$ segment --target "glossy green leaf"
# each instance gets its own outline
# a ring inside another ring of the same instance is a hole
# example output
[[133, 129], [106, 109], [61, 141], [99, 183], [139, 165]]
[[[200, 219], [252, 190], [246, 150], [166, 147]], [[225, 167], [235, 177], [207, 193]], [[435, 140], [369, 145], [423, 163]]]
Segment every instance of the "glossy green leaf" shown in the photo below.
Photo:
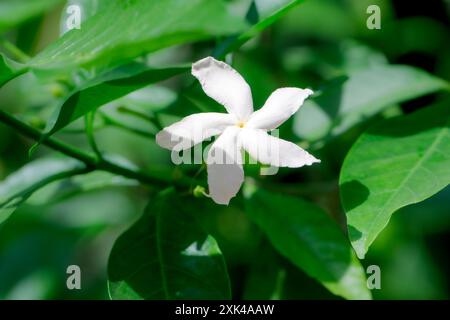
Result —
[[367, 288], [364, 271], [345, 236], [337, 224], [319, 207], [302, 199], [280, 194], [272, 193], [262, 190], [256, 190], [251, 186], [246, 186], [245, 192], [247, 215], [264, 231], [275, 248], [293, 263], [321, 283], [334, 294], [350, 299], [370, 299], [371, 295]]
[[73, 14], [72, 8], [75, 6], [79, 7], [81, 24], [89, 18], [108, 8], [109, 4], [109, 1], [99, 0], [68, 0], [63, 11], [61, 15], [60, 24], [60, 33], [63, 34], [69, 31], [70, 22], [71, 22], [70, 18]]
[[41, 14], [50, 9], [63, 0], [0, 0], [0, 32], [16, 26], [32, 18]]
[[17, 208], [21, 204], [29, 198], [33, 193], [51, 182], [78, 174], [85, 170], [85, 165], [76, 160], [61, 158], [51, 158], [47, 159], [40, 159], [32, 162], [8, 176], [5, 180], [0, 182], [0, 223], [4, 222]]
[[385, 108], [395, 104], [440, 90], [449, 89], [448, 83], [419, 69], [402, 65], [376, 65], [364, 70], [360, 70], [350, 73], [348, 77], [342, 77], [332, 81], [314, 98], [306, 101], [295, 116], [294, 123], [294, 131], [300, 138], [310, 141], [314, 141], [339, 135], [353, 126], [373, 116]]
[[223, 1], [219, 0], [167, 0], [163, 1], [149, 0], [103, 0], [109, 2], [107, 9], [86, 20], [80, 29], [74, 29], [68, 32], [29, 62], [36, 69], [53, 70], [60, 73], [81, 67], [91, 71], [98, 70], [108, 66], [118, 65], [144, 54], [178, 44], [207, 39], [216, 36], [237, 33], [245, 28], [245, 24], [241, 18], [234, 17], [228, 13]]
[[[54, 120], [50, 121], [48, 135], [52, 134], [81, 117], [107, 103], [122, 97], [132, 92], [142, 88], [150, 84], [165, 80], [173, 76], [189, 70], [190, 67], [185, 66], [156, 69], [145, 67], [139, 64], [130, 64], [113, 70], [85, 85], [83, 89], [77, 90], [64, 102], [55, 114]], [[125, 78], [124, 75], [136, 73], [136, 70], [142, 70], [136, 74]]]
[[26, 72], [26, 67], [18, 63], [11, 60], [2, 54], [0, 52], [0, 87], [1, 87], [7, 82], [18, 76], [23, 73]]
[[230, 299], [229, 281], [223, 256], [214, 238], [201, 230], [191, 212], [200, 210], [199, 204], [196, 199], [183, 199], [173, 189], [164, 191], [152, 200], [142, 218], [138, 221], [116, 241], [110, 256], [108, 269], [109, 279], [109, 291], [112, 299]]
[[352, 147], [345, 160], [340, 175], [340, 186], [342, 203], [346, 213], [350, 239], [359, 256], [363, 258], [371, 244], [388, 223], [392, 214], [401, 207], [424, 200], [436, 193], [450, 183], [450, 108], [446, 102], [421, 110], [411, 115], [390, 119], [379, 124], [365, 132]]

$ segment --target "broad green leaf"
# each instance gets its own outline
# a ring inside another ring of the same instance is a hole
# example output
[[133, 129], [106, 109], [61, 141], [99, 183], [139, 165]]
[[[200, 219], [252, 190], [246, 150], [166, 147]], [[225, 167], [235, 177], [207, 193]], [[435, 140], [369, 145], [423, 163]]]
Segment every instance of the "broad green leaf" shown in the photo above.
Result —
[[70, 19], [73, 14], [73, 9], [78, 8], [80, 15], [81, 24], [89, 18], [102, 11], [107, 9], [109, 5], [109, 1], [101, 0], [68, 0], [61, 16], [60, 25], [60, 33], [63, 34], [70, 30], [71, 26], [71, 20]]
[[[214, 49], [213, 56], [222, 58], [228, 53], [236, 50], [250, 39], [265, 30], [295, 7], [305, 1], [303, 0], [296, 0], [292, 1], [286, 0], [277, 1], [276, 3], [263, 0], [257, 1], [255, 6], [253, 1], [249, 2], [251, 4], [247, 12], [247, 20], [251, 20], [252, 26], [238, 36], [232, 36], [223, 41]], [[185, 116], [195, 111], [208, 112], [218, 112], [223, 111], [223, 107], [216, 102], [205, 95], [198, 82], [194, 82], [194, 84], [188, 87], [180, 94], [178, 98], [169, 108], [169, 112], [178, 116]], [[258, 21], [253, 21], [254, 18]]]
[[403, 116], [385, 121], [365, 132], [352, 147], [345, 160], [340, 175], [340, 186], [342, 203], [346, 213], [350, 239], [359, 257], [363, 258], [370, 245], [389, 222], [391, 215], [401, 207], [418, 202], [423, 201], [448, 185], [450, 181], [450, 108], [446, 102], [430, 107], [407, 116]]
[[77, 90], [64, 102], [54, 115], [54, 119], [49, 122], [49, 128], [48, 135], [50, 135], [83, 116], [92, 111], [107, 103], [122, 97], [130, 93], [146, 86], [169, 78], [177, 74], [187, 71], [189, 67], [179, 66], [181, 67], [171, 67], [159, 69], [152, 69], [146, 68], [142, 71], [134, 75], [124, 78], [124, 74], [132, 74], [143, 67], [138, 64], [131, 64], [116, 69], [108, 73], [101, 77], [97, 77], [94, 81], [85, 85], [83, 89]]
[[29, 62], [36, 69], [53, 70], [60, 73], [78, 68], [83, 68], [90, 71], [102, 69], [107, 66], [112, 66], [124, 63], [143, 54], [156, 51], [173, 45], [206, 39], [216, 36], [237, 33], [245, 28], [245, 24], [242, 19], [230, 15], [226, 9], [223, 1], [217, 0], [167, 0], [163, 1], [149, 0], [103, 0], [109, 2], [107, 9], [86, 20], [80, 29], [74, 29], [68, 32]]
[[367, 288], [364, 272], [349, 243], [337, 224], [321, 209], [315, 205], [299, 198], [254, 189], [246, 185], [245, 193], [247, 214], [266, 234], [273, 245], [278, 251], [298, 267], [317, 280], [333, 293], [348, 299], [370, 299], [371, 295]]
[[18, 63], [11, 60], [0, 53], [0, 87], [1, 87], [7, 82], [18, 76], [23, 73], [26, 72], [26, 67]]
[[325, 86], [320, 94], [307, 101], [295, 116], [294, 123], [294, 131], [300, 138], [310, 141], [314, 141], [339, 135], [360, 122], [364, 121], [378, 113], [385, 108], [395, 104], [440, 90], [449, 89], [449, 84], [442, 80], [421, 70], [409, 66], [399, 65], [380, 65], [349, 73], [348, 77], [343, 77], [336, 79]]
[[138, 221], [116, 241], [111, 253], [108, 266], [109, 284], [109, 291], [112, 299], [230, 299], [229, 281], [223, 256], [214, 238], [201, 230], [191, 212], [201, 210], [196, 199], [183, 199], [173, 189], [164, 191], [152, 200], [142, 218]]
[[8, 176], [5, 180], [0, 182], [0, 223], [4, 222], [14, 211], [36, 191], [48, 184], [54, 181], [62, 179], [82, 172], [87, 168], [80, 162], [75, 160], [64, 158], [51, 158], [47, 159], [40, 159], [32, 162], [26, 165], [22, 168]]
[[59, 0], [0, 0], [0, 33], [8, 29], [16, 26], [28, 20], [29, 19], [39, 15], [63, 1]]

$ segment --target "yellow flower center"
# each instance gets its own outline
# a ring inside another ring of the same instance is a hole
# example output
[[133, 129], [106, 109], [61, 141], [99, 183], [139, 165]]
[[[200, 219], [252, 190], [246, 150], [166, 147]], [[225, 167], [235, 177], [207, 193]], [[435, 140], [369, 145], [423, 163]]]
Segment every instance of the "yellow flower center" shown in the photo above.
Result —
[[245, 126], [245, 122], [244, 121], [240, 121], [236, 124], [239, 128], [243, 128]]

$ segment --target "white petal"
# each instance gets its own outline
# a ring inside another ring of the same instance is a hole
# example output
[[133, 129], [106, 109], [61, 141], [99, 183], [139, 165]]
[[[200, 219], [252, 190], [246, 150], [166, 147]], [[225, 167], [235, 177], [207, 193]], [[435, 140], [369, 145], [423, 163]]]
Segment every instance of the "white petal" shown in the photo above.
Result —
[[292, 116], [300, 107], [303, 103], [305, 99], [313, 93], [310, 89], [288, 88], [281, 88], [273, 92], [267, 100], [263, 107], [257, 111], [253, 113], [246, 125], [248, 127], [268, 130], [272, 130], [276, 128]]
[[237, 138], [239, 131], [239, 127], [228, 127], [216, 140], [209, 151], [207, 161], [207, 165], [209, 192], [211, 197], [216, 203], [228, 205], [230, 199], [236, 195], [240, 188], [244, 180], [244, 172], [242, 166], [242, 157], [241, 148], [237, 142]]
[[156, 142], [162, 147], [175, 151], [179, 151], [187, 149], [213, 136], [221, 133], [228, 126], [236, 124], [236, 117], [232, 115], [223, 113], [199, 113], [188, 116], [177, 122], [165, 128], [156, 135]]
[[200, 82], [206, 94], [224, 106], [228, 112], [237, 116], [241, 120], [247, 120], [253, 111], [252, 93], [249, 86], [240, 74], [224, 62], [218, 61], [211, 57], [207, 57], [197, 62], [192, 65], [192, 73]]
[[320, 161], [310, 154], [295, 144], [270, 135], [263, 130], [257, 129], [243, 128], [239, 136], [239, 141], [242, 146], [251, 156], [253, 158], [264, 164], [280, 167], [289, 167], [294, 168], [312, 164]]

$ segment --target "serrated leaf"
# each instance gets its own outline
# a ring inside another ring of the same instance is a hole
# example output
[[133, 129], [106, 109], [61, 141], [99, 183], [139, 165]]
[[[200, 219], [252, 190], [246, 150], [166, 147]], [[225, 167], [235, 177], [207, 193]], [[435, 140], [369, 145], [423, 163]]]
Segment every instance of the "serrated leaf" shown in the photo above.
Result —
[[85, 165], [77, 160], [62, 158], [51, 158], [47, 159], [40, 159], [32, 162], [26, 165], [17, 171], [8, 176], [5, 180], [0, 182], [0, 223], [4, 222], [14, 211], [36, 191], [48, 184], [54, 181], [73, 175], [80, 173], [85, 170]]
[[350, 73], [348, 77], [341, 77], [332, 81], [324, 87], [321, 94], [306, 101], [294, 118], [294, 131], [300, 138], [310, 141], [314, 141], [339, 135], [355, 125], [368, 119], [381, 111], [385, 108], [398, 103], [444, 89], [449, 89], [448, 83], [419, 69], [404, 65], [380, 65]]
[[248, 215], [266, 234], [273, 245], [278, 251], [293, 263], [321, 283], [334, 294], [350, 299], [370, 299], [371, 295], [367, 287], [364, 271], [347, 240], [337, 224], [320, 208], [312, 203], [290, 196], [268, 192], [260, 189], [256, 190], [247, 185], [245, 192], [246, 198], [245, 206]]
[[387, 120], [366, 131], [351, 148], [344, 162], [340, 176], [340, 186], [342, 203], [346, 213], [350, 239], [359, 257], [363, 258], [370, 245], [387, 225], [392, 214], [401, 207], [424, 200], [436, 193], [448, 185], [450, 181], [450, 109], [447, 101], [409, 115]]
[[191, 212], [201, 210], [196, 199], [185, 199], [176, 194], [174, 190], [170, 189], [160, 194], [152, 201], [141, 219], [137, 222], [116, 241], [111, 253], [108, 266], [109, 290], [112, 299], [230, 299], [230, 292], [229, 281], [223, 256], [214, 238], [201, 230]]

